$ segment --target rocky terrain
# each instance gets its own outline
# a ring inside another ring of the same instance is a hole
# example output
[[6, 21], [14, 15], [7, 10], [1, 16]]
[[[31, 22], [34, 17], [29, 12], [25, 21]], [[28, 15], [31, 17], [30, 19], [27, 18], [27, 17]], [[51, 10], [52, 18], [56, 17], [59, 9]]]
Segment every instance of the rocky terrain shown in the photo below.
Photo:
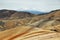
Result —
[[28, 17], [33, 17], [35, 15], [28, 12], [26, 12], [22, 11], [24, 12], [20, 11], [10, 10], [3, 9], [1, 10], [0, 11], [0, 19], [20, 19]]
[[[39, 15], [29, 13], [29, 12], [20, 11], [8, 10], [4, 9], [6, 10], [0, 10], [0, 35], [1, 35], [0, 39], [3, 40], [60, 40], [60, 9], [58, 10], [54, 10], [48, 13], [44, 14], [37, 14]], [[58, 34], [58, 35], [57, 36], [57, 34]]]

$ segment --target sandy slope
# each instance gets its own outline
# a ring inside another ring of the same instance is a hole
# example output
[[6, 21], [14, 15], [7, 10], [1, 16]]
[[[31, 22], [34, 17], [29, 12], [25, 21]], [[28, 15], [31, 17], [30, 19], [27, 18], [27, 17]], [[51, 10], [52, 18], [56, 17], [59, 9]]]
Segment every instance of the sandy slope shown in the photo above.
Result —
[[60, 34], [56, 32], [48, 30], [44, 30], [42, 29], [36, 28], [29, 26], [23, 26], [14, 28], [1, 32], [0, 33], [0, 40], [59, 40], [60, 38]]

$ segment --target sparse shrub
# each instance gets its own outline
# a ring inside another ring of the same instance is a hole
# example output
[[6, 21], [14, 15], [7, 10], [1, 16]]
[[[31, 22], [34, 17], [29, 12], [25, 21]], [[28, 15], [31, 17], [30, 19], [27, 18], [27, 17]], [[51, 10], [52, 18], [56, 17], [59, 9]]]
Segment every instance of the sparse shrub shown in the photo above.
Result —
[[2, 21], [0, 21], [0, 25], [3, 26], [4, 24], [4, 22]]
[[11, 28], [16, 27], [16, 24], [18, 24], [14, 21], [7, 21], [4, 26], [7, 28]]

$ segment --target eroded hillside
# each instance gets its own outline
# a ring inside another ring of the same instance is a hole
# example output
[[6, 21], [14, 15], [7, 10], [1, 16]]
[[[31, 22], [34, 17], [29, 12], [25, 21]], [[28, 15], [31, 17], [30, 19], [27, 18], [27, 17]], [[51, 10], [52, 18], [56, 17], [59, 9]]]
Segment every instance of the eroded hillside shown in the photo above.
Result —
[[[3, 10], [0, 10], [0, 14], [2, 15], [0, 16], [1, 19], [0, 19], [0, 38], [1, 40], [60, 40], [60, 10], [55, 10], [48, 13], [48, 14], [43, 14], [41, 15], [39, 14], [39, 15], [31, 14], [31, 13], [27, 13], [27, 12], [17, 12], [15, 11], [13, 12], [13, 10], [10, 10], [8, 11], [8, 10], [5, 10], [3, 11]], [[4, 15], [4, 17], [2, 17]], [[12, 13], [11, 13], [12, 12]], [[2, 13], [2, 14], [1, 13]], [[6, 14], [7, 13], [7, 14]], [[7, 16], [8, 15], [8, 16]], [[58, 34], [58, 35], [57, 35]]]

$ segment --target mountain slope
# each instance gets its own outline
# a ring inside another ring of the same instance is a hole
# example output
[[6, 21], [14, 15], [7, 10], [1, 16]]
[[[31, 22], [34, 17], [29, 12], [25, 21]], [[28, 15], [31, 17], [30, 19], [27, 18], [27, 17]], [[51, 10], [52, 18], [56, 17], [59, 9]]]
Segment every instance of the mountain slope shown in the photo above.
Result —
[[22, 12], [24, 11], [20, 12], [22, 11], [19, 12], [14, 10], [9, 10], [3, 9], [1, 10], [0, 11], [0, 19], [10, 19], [8, 18], [13, 19], [14, 17], [14, 19], [18, 18], [22, 18], [31, 17], [35, 15], [28, 12]]
[[[0, 20], [0, 36], [1, 34], [0, 40], [60, 40], [60, 10], [55, 10], [48, 13], [49, 14], [45, 14], [39, 15], [41, 14], [37, 15], [32, 14], [25, 12], [20, 12], [22, 11], [18, 12], [14, 12], [14, 13], [10, 15], [10, 17], [9, 17], [6, 15], [7, 16], [3, 18], [5, 18], [8, 17], [8, 20]], [[5, 13], [5, 11], [1, 11], [1, 13], [4, 12]], [[6, 13], [8, 14], [11, 12]], [[24, 18], [21, 17], [22, 15], [23, 17]], [[9, 19], [11, 18], [12, 20]], [[5, 15], [5, 14], [4, 14], [4, 15]]]

